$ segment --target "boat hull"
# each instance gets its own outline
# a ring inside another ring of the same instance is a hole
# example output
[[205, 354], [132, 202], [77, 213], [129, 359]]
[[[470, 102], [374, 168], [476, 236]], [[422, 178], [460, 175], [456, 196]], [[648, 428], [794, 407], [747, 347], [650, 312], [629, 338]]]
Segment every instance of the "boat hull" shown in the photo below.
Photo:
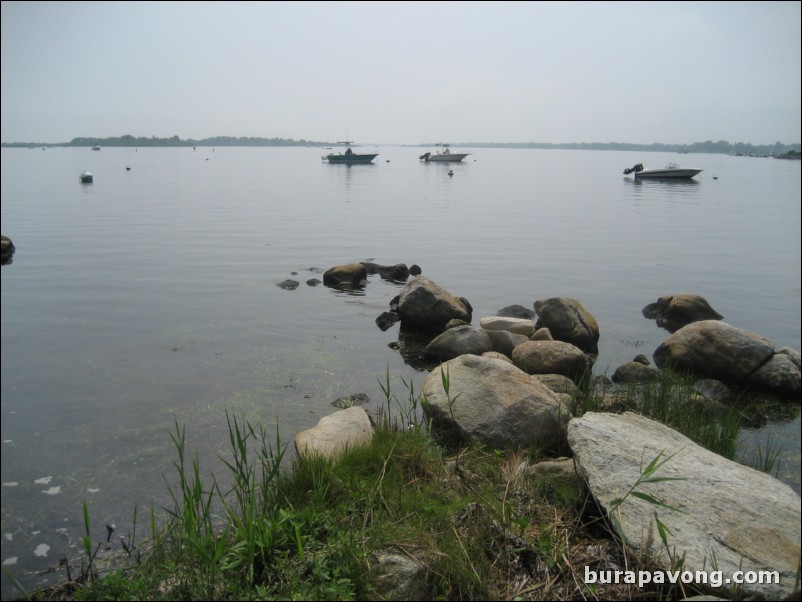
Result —
[[367, 164], [372, 162], [379, 153], [374, 154], [329, 154], [326, 158], [330, 164]]
[[703, 170], [699, 169], [685, 168], [676, 168], [674, 169], [659, 169], [645, 170], [635, 173], [635, 179], [691, 179]]

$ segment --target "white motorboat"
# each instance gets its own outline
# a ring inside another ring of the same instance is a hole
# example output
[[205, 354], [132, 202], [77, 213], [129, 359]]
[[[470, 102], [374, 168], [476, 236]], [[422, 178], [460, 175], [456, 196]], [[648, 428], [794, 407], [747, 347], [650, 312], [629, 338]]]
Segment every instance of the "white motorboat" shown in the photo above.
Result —
[[702, 171], [702, 169], [681, 167], [672, 162], [667, 164], [664, 168], [652, 169], [644, 169], [643, 165], [639, 163], [630, 168], [624, 169], [624, 175], [633, 174], [636, 179], [691, 179]]
[[419, 157], [421, 161], [428, 162], [459, 162], [472, 153], [452, 153], [448, 144], [441, 144], [442, 149], [434, 154], [430, 152], [425, 153]]

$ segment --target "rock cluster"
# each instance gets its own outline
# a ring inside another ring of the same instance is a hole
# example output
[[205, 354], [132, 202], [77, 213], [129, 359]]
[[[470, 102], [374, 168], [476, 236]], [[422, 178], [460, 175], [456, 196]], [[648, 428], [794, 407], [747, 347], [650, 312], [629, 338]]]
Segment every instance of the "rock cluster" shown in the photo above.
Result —
[[[428, 358], [441, 363], [428, 374], [423, 385], [423, 411], [435, 426], [457, 434], [462, 441], [497, 449], [538, 448], [546, 457], [572, 456], [580, 480], [630, 548], [647, 552], [666, 571], [675, 570], [681, 558], [683, 571], [710, 571], [714, 565], [728, 578], [736, 571], [773, 571], [780, 580], [741, 584], [741, 596], [780, 600], [792, 594], [800, 559], [800, 497], [789, 487], [767, 474], [730, 461], [701, 447], [669, 427], [635, 414], [589, 413], [574, 419], [570, 404], [580, 393], [577, 385], [590, 376], [600, 332], [594, 317], [574, 298], [535, 300], [533, 315], [519, 306], [506, 307], [503, 316], [480, 318], [480, 327], [471, 327], [472, 309], [467, 300], [454, 296], [423, 276], [414, 276], [378, 322], [379, 327], [401, 321], [401, 329], [425, 331], [431, 339], [423, 351]], [[695, 388], [715, 405], [729, 393], [725, 383], [759, 389], [798, 400], [800, 393], [800, 353], [790, 349], [776, 349], [769, 340], [727, 324], [701, 297], [687, 294], [663, 297], [643, 315], [671, 325], [672, 335], [654, 351], [655, 368], [641, 355], [617, 368], [611, 380], [620, 383], [637, 383], [657, 379], [665, 367], [702, 375]], [[334, 455], [371, 439], [370, 419], [364, 409], [357, 405], [323, 418], [317, 426], [299, 434], [295, 441], [297, 453]], [[385, 550], [377, 568], [395, 591], [406, 591], [425, 578], [425, 562]], [[355, 266], [333, 272], [340, 282], [354, 282], [367, 272]], [[671, 534], [668, 548], [661, 538], [660, 528]]]

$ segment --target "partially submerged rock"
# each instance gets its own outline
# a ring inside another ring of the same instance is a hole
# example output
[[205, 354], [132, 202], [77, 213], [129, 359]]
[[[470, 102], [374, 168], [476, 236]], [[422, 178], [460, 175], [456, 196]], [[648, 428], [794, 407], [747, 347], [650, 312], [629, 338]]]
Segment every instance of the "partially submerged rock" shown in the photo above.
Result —
[[5, 265], [13, 261], [13, 256], [15, 251], [15, 247], [12, 241], [8, 237], [4, 236], [0, 236], [0, 264]]
[[642, 313], [645, 318], [656, 320], [657, 324], [672, 333], [682, 327], [694, 322], [706, 320], [720, 320], [724, 317], [714, 310], [704, 298], [698, 295], [689, 293], [682, 293], [675, 295], [666, 295], [659, 297], [655, 303], [650, 304], [643, 308]]
[[367, 281], [367, 270], [363, 264], [357, 263], [335, 266], [326, 271], [323, 276], [323, 284], [330, 287], [360, 287], [365, 285]]
[[793, 350], [775, 353], [773, 343], [764, 337], [716, 320], [707, 320], [692, 323], [678, 330], [656, 349], [653, 356], [658, 368], [669, 368], [689, 372], [704, 378], [714, 378], [730, 383], [753, 387], [783, 396], [797, 397], [800, 392], [800, 370], [794, 359]]
[[397, 311], [401, 317], [403, 325], [407, 328], [441, 332], [449, 321], [455, 319], [470, 323], [472, 316], [472, 309], [469, 303], [463, 298], [456, 297], [424, 276], [416, 276], [410, 280], [399, 295]]

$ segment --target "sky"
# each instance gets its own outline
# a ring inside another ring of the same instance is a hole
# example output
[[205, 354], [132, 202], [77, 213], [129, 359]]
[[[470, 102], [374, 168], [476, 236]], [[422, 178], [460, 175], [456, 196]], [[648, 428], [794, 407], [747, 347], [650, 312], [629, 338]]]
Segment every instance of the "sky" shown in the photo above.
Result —
[[802, 139], [802, 50], [800, 2], [230, 2], [3, 2], [0, 104], [2, 142], [67, 142], [77, 137], [156, 136], [198, 140], [215, 136], [278, 138], [382, 144], [504, 142], [606, 142], [688, 144], [709, 140], [755, 144], [796, 143]]

